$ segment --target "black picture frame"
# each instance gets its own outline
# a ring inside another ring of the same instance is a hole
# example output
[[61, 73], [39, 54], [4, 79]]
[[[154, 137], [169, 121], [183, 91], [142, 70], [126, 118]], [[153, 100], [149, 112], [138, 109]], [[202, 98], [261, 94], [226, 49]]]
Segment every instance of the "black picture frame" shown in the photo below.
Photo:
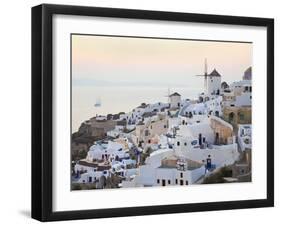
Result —
[[[58, 5], [43, 4], [32, 8], [32, 218], [43, 221], [71, 220], [75, 219], [98, 218], [116, 217], [144, 215], [204, 211], [267, 207], [274, 207], [274, 19], [230, 16], [182, 13], [174, 12], [151, 11], [127, 9], [91, 7]], [[231, 25], [239, 25], [267, 27], [267, 198], [254, 200], [217, 202], [186, 204], [177, 204], [154, 206], [85, 210], [78, 210], [58, 212], [53, 212], [52, 207], [53, 198], [52, 191], [52, 114], [53, 109], [52, 78], [52, 19], [54, 14], [90, 16], [137, 19], [190, 22]]]

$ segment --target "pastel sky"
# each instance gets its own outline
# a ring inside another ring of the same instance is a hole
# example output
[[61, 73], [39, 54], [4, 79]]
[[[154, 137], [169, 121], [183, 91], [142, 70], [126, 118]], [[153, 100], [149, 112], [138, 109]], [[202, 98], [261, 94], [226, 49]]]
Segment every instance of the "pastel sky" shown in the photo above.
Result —
[[222, 76], [222, 81], [230, 82], [241, 79], [244, 72], [248, 67], [252, 65], [252, 44], [248, 43], [219, 42], [207, 41], [178, 40], [139, 38], [98, 36], [84, 35], [72, 35], [72, 67], [73, 85], [84, 85], [88, 83], [92, 85], [104, 85], [108, 84], [112, 85], [121, 83], [129, 85], [138, 84], [164, 85], [168, 84], [175, 86], [188, 82], [191, 77], [204, 72], [204, 59], [207, 58], [208, 62], [208, 73], [215, 67]]

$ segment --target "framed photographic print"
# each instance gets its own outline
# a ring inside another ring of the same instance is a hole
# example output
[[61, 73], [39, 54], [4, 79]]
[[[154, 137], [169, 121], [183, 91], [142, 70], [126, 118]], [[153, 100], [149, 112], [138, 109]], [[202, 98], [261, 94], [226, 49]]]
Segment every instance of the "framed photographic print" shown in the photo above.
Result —
[[274, 19], [210, 15], [169, 12], [43, 4], [32, 8], [32, 217], [41, 221], [46, 221], [142, 215], [247, 208], [274, 206]]

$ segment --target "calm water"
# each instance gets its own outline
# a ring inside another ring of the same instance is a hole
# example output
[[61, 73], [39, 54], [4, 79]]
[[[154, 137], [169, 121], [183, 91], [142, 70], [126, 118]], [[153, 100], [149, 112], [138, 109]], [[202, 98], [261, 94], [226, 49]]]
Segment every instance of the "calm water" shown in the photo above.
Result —
[[[82, 122], [98, 114], [105, 115], [111, 113], [128, 112], [142, 103], [148, 103], [167, 102], [168, 100], [167, 96], [168, 92], [168, 88], [162, 87], [133, 87], [125, 86], [127, 87], [115, 86], [108, 87], [104, 86], [102, 87], [90, 86], [73, 86], [72, 93], [72, 124], [73, 132], [77, 131], [81, 123]], [[177, 92], [181, 94], [183, 99], [192, 99], [197, 97], [199, 93], [203, 91], [203, 86], [200, 84], [195, 87], [189, 86], [174, 87], [170, 89], [170, 93]], [[94, 106], [97, 100], [101, 99], [101, 107], [96, 107]]]

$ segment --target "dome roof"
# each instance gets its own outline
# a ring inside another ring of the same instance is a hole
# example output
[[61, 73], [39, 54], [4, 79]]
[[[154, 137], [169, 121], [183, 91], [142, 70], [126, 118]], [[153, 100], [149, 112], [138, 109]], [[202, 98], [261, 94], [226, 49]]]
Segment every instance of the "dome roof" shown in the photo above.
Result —
[[244, 72], [243, 79], [244, 80], [252, 80], [252, 67], [250, 67]]

